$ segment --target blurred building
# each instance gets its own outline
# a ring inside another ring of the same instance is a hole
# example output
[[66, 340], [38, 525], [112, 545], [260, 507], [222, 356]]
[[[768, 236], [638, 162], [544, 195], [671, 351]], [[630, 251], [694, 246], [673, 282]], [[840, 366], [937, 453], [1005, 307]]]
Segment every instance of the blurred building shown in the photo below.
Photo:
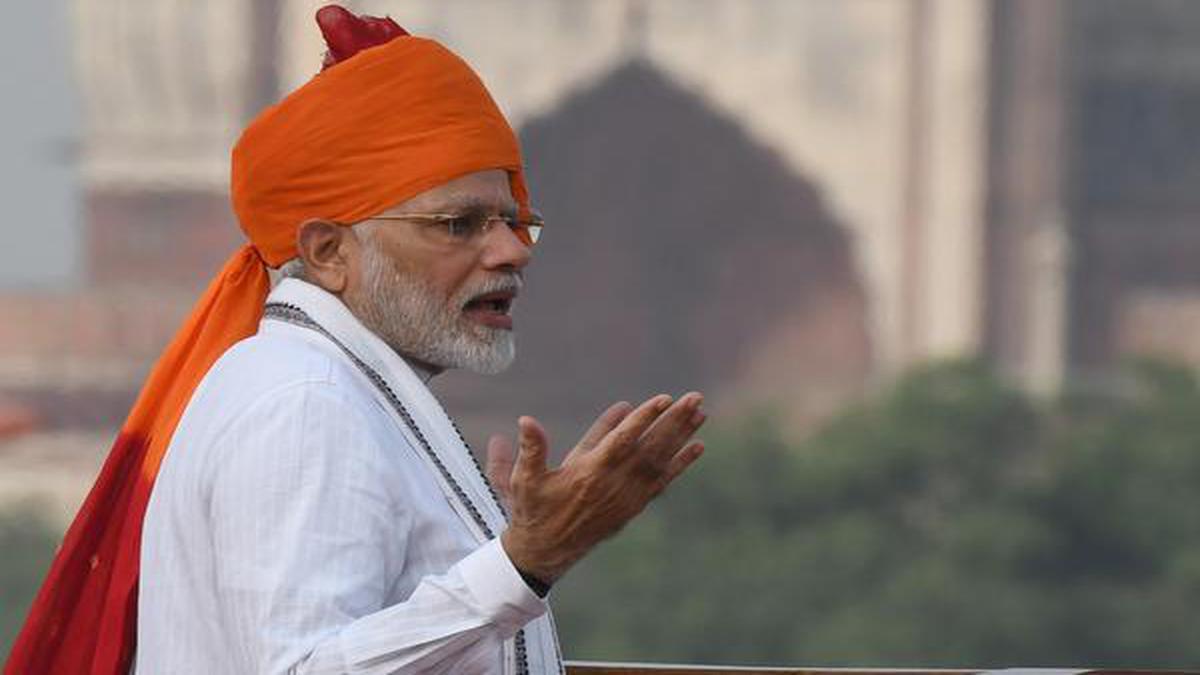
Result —
[[1174, 1], [1077, 0], [1067, 3], [1001, 2], [994, 8], [990, 158], [987, 321], [985, 351], [1009, 369], [1042, 384], [1055, 385], [1065, 372], [1084, 382], [1106, 375], [1115, 361], [1129, 355], [1155, 355], [1200, 364], [1195, 335], [1200, 326], [1200, 243], [1198, 182], [1200, 167], [1189, 142], [1200, 130], [1200, 4]]
[[[703, 386], [728, 411], [773, 404], [801, 429], [909, 365], [931, 358], [981, 353], [1033, 388], [1050, 392], [1067, 376], [1101, 374], [1123, 355], [1150, 352], [1200, 361], [1190, 328], [1200, 328], [1198, 164], [1190, 145], [1200, 119], [1200, 4], [1168, 0], [492, 0], [365, 0], [346, 4], [361, 12], [394, 15], [406, 28], [444, 40], [476, 67], [527, 142], [535, 198], [547, 205], [554, 225], [523, 309], [533, 334], [514, 374], [491, 381], [451, 376], [441, 385], [473, 438], [527, 410], [558, 410], [562, 432], [614, 393], [636, 396], [648, 388]], [[202, 285], [241, 241], [227, 198], [228, 152], [248, 118], [318, 71], [323, 49], [311, 18], [318, 0], [275, 0], [160, 3], [147, 0], [75, 0], [78, 76], [86, 113], [82, 147], [87, 262], [84, 289], [0, 296], [0, 309], [15, 327], [0, 334], [0, 393], [21, 429], [33, 415], [54, 430], [116, 425], [144, 373]]]

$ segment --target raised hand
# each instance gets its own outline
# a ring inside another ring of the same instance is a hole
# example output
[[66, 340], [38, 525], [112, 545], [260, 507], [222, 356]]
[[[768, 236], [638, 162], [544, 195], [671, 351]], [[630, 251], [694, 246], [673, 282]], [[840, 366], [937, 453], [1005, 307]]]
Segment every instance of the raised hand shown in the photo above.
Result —
[[[489, 474], [499, 490], [507, 484], [511, 523], [500, 539], [516, 568], [551, 584], [596, 545], [623, 527], [703, 453], [703, 444], [691, 438], [707, 418], [701, 409], [702, 395], [692, 392], [674, 402], [666, 395], [655, 396], [634, 409], [627, 403], [614, 404], [599, 417], [558, 468], [548, 468], [549, 442], [541, 425], [532, 417], [519, 418], [519, 451], [513, 461], [510, 443], [507, 449], [494, 437], [489, 443]], [[502, 476], [506, 456], [512, 467], [506, 482]]]

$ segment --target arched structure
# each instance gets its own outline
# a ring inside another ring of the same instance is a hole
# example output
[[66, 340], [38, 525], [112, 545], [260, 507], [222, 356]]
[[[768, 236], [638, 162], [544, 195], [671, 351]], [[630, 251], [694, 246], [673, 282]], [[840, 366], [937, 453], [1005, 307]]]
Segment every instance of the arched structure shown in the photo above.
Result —
[[512, 413], [540, 412], [568, 424], [619, 396], [635, 399], [656, 391], [702, 389], [717, 407], [772, 403], [794, 421], [817, 416], [864, 386], [871, 359], [863, 291], [854, 271], [849, 237], [829, 214], [816, 187], [788, 169], [779, 157], [647, 62], [636, 59], [621, 66], [587, 90], [575, 94], [549, 115], [530, 121], [522, 132], [534, 197], [551, 223], [528, 274], [528, 287], [518, 311], [520, 358], [512, 373], [492, 382], [472, 381], [472, 387], [485, 387], [488, 405], [513, 406]]

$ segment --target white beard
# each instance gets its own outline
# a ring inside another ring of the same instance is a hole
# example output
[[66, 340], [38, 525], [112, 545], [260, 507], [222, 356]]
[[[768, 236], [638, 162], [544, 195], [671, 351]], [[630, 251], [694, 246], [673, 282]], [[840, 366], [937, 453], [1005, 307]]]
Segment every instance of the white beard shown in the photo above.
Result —
[[379, 247], [369, 235], [364, 238], [363, 273], [364, 289], [360, 320], [397, 353], [441, 369], [461, 368], [482, 374], [496, 374], [508, 368], [515, 358], [515, 339], [512, 331], [484, 326], [465, 317], [462, 310], [467, 301], [484, 293], [521, 287], [521, 277], [515, 273], [498, 275], [474, 288], [465, 288], [455, 297], [444, 300], [425, 280], [402, 269], [391, 259], [379, 251]]

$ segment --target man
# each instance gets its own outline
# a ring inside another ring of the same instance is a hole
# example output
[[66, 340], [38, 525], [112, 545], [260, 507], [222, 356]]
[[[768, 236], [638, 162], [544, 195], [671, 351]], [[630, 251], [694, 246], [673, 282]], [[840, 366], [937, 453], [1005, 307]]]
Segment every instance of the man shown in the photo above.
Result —
[[[232, 193], [235, 210], [251, 242], [227, 263], [152, 374], [32, 609], [5, 672], [137, 673], [560, 673], [561, 658], [544, 597], [552, 584], [600, 541], [617, 531], [700, 455], [703, 446], [690, 438], [704, 421], [700, 395], [656, 396], [636, 407], [618, 402], [599, 417], [558, 468], [547, 468], [549, 441], [536, 419], [520, 418], [518, 448], [501, 436], [488, 442], [490, 485], [425, 383], [447, 367], [499, 372], [514, 358], [511, 310], [541, 222], [530, 211], [515, 137], [478, 79], [462, 61], [432, 41], [411, 37], [393, 23], [327, 7], [317, 17], [329, 45], [325, 71], [250, 124], [234, 151]], [[265, 266], [284, 265], [285, 279], [269, 294]]]

